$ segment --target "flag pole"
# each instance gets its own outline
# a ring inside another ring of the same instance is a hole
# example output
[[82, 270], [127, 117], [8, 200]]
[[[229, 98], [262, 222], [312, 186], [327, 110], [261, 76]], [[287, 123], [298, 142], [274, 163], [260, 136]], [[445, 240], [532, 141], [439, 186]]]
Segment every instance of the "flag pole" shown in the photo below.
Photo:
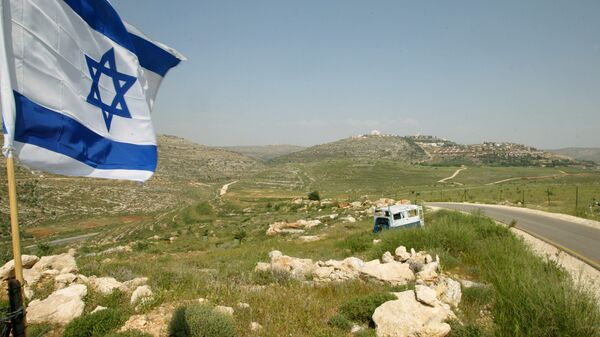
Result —
[[12, 151], [8, 153], [6, 165], [7, 169], [8, 189], [10, 212], [11, 233], [12, 239], [12, 245], [14, 262], [15, 272], [15, 278], [19, 281], [21, 285], [24, 285], [21, 251], [20, 233], [19, 228], [16, 189], [16, 182], [14, 170], [14, 160]]
[[0, 107], [2, 111], [3, 121], [6, 131], [3, 151], [6, 156], [7, 179], [9, 199], [12, 243], [15, 272], [15, 277], [23, 287], [23, 274], [21, 253], [20, 236], [18, 221], [18, 215], [16, 191], [16, 184], [14, 166], [13, 148], [14, 128], [15, 105], [10, 72], [10, 68], [8, 62], [8, 56], [6, 44], [4, 21], [4, 2], [0, 0], [0, 99]]

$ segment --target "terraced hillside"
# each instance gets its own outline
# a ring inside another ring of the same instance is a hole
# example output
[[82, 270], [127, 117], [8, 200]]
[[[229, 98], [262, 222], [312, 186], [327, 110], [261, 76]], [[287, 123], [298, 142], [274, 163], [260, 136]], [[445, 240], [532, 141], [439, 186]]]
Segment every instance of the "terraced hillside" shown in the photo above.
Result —
[[276, 163], [289, 162], [314, 162], [333, 159], [352, 159], [362, 161], [378, 160], [382, 159], [387, 160], [398, 160], [408, 163], [414, 163], [419, 162], [425, 159], [426, 155], [424, 151], [410, 139], [398, 136], [375, 136], [367, 135], [365, 136], [353, 137], [344, 139], [329, 143], [314, 146], [301, 151], [282, 156], [274, 159]]
[[[198, 145], [177, 137], [167, 136], [160, 136], [158, 140], [159, 146], [159, 162], [157, 172], [145, 185], [133, 182], [59, 176], [38, 172], [32, 172], [22, 166], [17, 166], [17, 175], [20, 221], [25, 229], [29, 226], [41, 223], [63, 223], [83, 217], [88, 218], [138, 214], [149, 214], [189, 203], [205, 196], [210, 196], [221, 182], [253, 174], [262, 169], [263, 165], [255, 160], [235, 152]], [[0, 181], [0, 217], [3, 229], [6, 229], [8, 207], [5, 174]], [[0, 171], [5, 173], [5, 161], [3, 156], [0, 160]]]
[[266, 161], [277, 157], [300, 151], [306, 149], [306, 147], [294, 145], [266, 145], [262, 146], [237, 146], [223, 147], [223, 149], [240, 153], [244, 155], [258, 160], [262, 160]]

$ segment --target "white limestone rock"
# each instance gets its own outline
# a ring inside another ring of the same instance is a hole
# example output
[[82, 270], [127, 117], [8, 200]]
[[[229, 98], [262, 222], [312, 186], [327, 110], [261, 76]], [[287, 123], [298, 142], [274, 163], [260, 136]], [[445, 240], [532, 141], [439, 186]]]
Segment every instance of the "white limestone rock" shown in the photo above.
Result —
[[83, 299], [87, 293], [87, 286], [80, 284], [74, 284], [66, 288], [58, 290], [53, 293], [43, 300], [36, 299], [30, 302], [27, 308], [27, 322], [33, 324], [37, 324], [46, 322], [63, 325], [68, 323], [75, 318], [79, 317], [83, 312], [85, 304]]

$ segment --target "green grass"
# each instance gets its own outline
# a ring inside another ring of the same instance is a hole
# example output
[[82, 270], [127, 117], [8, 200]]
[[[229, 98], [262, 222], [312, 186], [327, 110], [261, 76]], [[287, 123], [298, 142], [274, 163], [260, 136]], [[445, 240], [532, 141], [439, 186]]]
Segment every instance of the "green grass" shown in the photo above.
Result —
[[[493, 288], [493, 303], [490, 308], [493, 318], [493, 329], [496, 336], [540, 337], [563, 336], [598, 336], [600, 321], [600, 311], [593, 297], [585, 291], [574, 286], [567, 273], [553, 262], [544, 260], [536, 256], [518, 239], [505, 228], [501, 227], [484, 217], [443, 211], [433, 216], [428, 226], [421, 230], [415, 229], [385, 232], [381, 237], [384, 242], [370, 250], [371, 256], [379, 256], [383, 252], [401, 244], [419, 250], [438, 250], [445, 251], [460, 261], [462, 272], [490, 284]], [[483, 298], [491, 294], [475, 294], [467, 292], [467, 302], [488, 301]]]

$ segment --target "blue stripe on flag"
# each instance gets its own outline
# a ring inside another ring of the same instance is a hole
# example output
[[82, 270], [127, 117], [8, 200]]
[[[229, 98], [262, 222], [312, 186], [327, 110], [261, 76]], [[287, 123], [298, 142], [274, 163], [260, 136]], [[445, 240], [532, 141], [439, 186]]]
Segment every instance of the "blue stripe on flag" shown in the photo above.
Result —
[[94, 168], [101, 169], [115, 169], [134, 170], [155, 171], [157, 163], [157, 145], [139, 145], [109, 140], [97, 134], [72, 118], [49, 109], [35, 103], [19, 93], [15, 92], [16, 113], [15, 134], [15, 141], [31, 144], [72, 158]]
[[135, 53], [135, 49], [128, 32], [118, 14], [107, 0], [63, 0], [76, 13], [93, 29], [103, 34], [120, 45]]
[[113, 41], [137, 55], [141, 66], [164, 77], [169, 69], [179, 64], [180, 60], [170, 53], [150, 41], [136, 35], [128, 32], [125, 26], [117, 13], [107, 0], [64, 0], [65, 3], [77, 14], [93, 29], [101, 33], [109, 38]]
[[130, 34], [130, 37], [135, 47], [139, 62], [142, 67], [151, 71], [163, 77], [164, 77], [169, 70], [179, 64], [181, 60], [176, 57], [162, 48], [147, 40], [134, 34]]

